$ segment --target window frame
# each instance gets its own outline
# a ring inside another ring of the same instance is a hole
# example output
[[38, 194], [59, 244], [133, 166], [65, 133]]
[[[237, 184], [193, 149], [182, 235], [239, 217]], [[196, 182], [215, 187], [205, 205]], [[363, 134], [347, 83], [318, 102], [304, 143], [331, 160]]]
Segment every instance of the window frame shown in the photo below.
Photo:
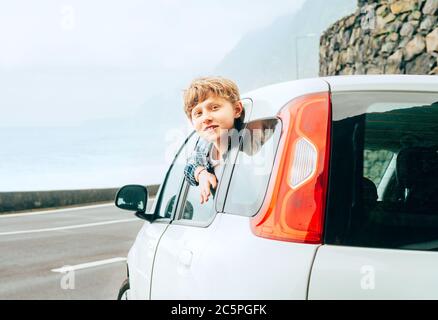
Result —
[[[171, 224], [174, 225], [186, 226], [195, 227], [206, 228], [210, 226], [216, 218], [218, 213], [214, 203], [210, 210], [213, 210], [211, 217], [206, 221], [196, 221], [184, 219], [182, 217], [184, 208], [190, 188], [196, 188], [195, 186], [191, 186], [187, 181], [184, 181], [180, 194], [179, 200], [177, 204], [174, 219], [172, 219]], [[215, 204], [217, 200], [217, 196], [215, 200]], [[208, 200], [213, 202], [213, 199]]]
[[181, 173], [181, 180], [179, 190], [176, 194], [175, 204], [170, 217], [168, 218], [159, 217], [159, 211], [161, 208], [162, 203], [163, 191], [165, 191], [169, 176], [171, 172], [174, 167], [175, 162], [181, 153], [188, 144], [189, 140], [194, 136], [196, 131], [192, 131], [182, 144], [176, 153], [172, 162], [168, 169], [161, 185], [157, 193], [158, 198], [155, 202], [154, 206], [152, 210], [155, 219], [154, 219], [152, 223], [163, 223], [167, 224], [171, 223], [175, 216], [176, 211], [178, 206], [178, 202], [181, 194], [181, 191], [184, 185], [185, 181], [183, 173]]
[[[346, 218], [351, 216], [354, 204], [363, 200], [354, 198], [360, 193], [357, 180], [365, 176], [363, 171], [364, 167], [364, 155], [367, 125], [367, 115], [379, 111], [369, 110], [368, 101], [381, 102], [377, 99], [386, 99], [388, 94], [395, 96], [399, 93], [396, 103], [405, 101], [400, 100], [405, 96], [415, 100], [415, 95], [422, 96], [420, 101], [424, 105], [411, 105], [415, 107], [426, 106], [437, 97], [438, 92], [402, 91], [383, 91], [373, 90], [367, 91], [337, 92], [332, 94], [333, 113], [332, 117], [330, 161], [330, 173], [324, 227], [324, 244], [357, 248], [365, 247], [378, 250], [411, 250], [434, 253], [432, 251], [416, 248], [412, 245], [392, 246], [388, 244], [370, 245], [366, 243], [350, 243], [348, 236], [351, 231]], [[377, 185], [378, 201], [385, 199], [388, 186], [390, 187], [393, 182], [395, 168], [392, 168], [398, 153], [394, 153], [394, 157], [390, 161], [381, 180], [385, 185]], [[362, 173], [356, 169], [355, 165], [362, 167]], [[359, 142], [355, 136], [358, 132], [361, 137]], [[343, 201], [339, 200], [338, 194], [342, 195]], [[346, 102], [353, 103], [354, 97], [354, 108]], [[338, 167], [343, 166], [342, 172]], [[342, 154], [338, 151], [342, 148]], [[382, 226], [378, 225], [374, 226], [378, 228]], [[361, 97], [366, 97], [362, 101]]]
[[[225, 203], [225, 200], [229, 184], [229, 180], [233, 166], [230, 166], [230, 161], [236, 157], [238, 153], [238, 146], [229, 150], [229, 155], [226, 159], [221, 176], [218, 180], [218, 184], [216, 190], [216, 196], [214, 200], [214, 204], [212, 209], [214, 212], [209, 220], [200, 222], [182, 219], [184, 207], [190, 188], [192, 188], [187, 181], [184, 181], [176, 207], [176, 211], [171, 222], [171, 223], [176, 225], [206, 228], [210, 226], [216, 218], [218, 214], [222, 214]], [[251, 117], [253, 102], [251, 98], [243, 98], [242, 101], [245, 113], [245, 117], [243, 123], [243, 128], [245, 128]]]
[[[197, 227], [206, 228], [210, 226], [216, 218], [218, 214], [223, 213], [223, 206], [225, 202], [226, 192], [229, 184], [227, 183], [229, 175], [225, 173], [230, 170], [230, 163], [231, 159], [234, 159], [237, 154], [238, 148], [232, 148], [229, 152], [231, 153], [226, 159], [222, 173], [221, 177], [218, 180], [218, 184], [216, 190], [216, 195], [212, 209], [214, 212], [209, 220], [200, 222], [190, 220], [182, 219], [184, 207], [190, 188], [196, 188], [196, 186], [191, 186], [185, 179], [182, 188], [180, 191], [180, 196], [177, 203], [175, 213], [171, 222], [172, 224], [177, 225]], [[212, 201], [213, 199], [208, 200]]]
[[[279, 148], [280, 143], [283, 137], [284, 126], [282, 120], [277, 116], [270, 117], [265, 117], [257, 119], [253, 119], [249, 122], [255, 121], [272, 120], [276, 120], [278, 125], [280, 126], [279, 131], [279, 135], [277, 143], [275, 147], [275, 152], [272, 164], [268, 181], [264, 192], [263, 199], [258, 208], [252, 215], [248, 215], [240, 213], [225, 211], [225, 207], [234, 173], [234, 170], [236, 165], [237, 157], [239, 156], [240, 144], [239, 149], [233, 156], [233, 165], [228, 169], [227, 174], [227, 182], [225, 198], [223, 203], [221, 209], [224, 214], [228, 214], [238, 216], [247, 217], [249, 218], [254, 217], [259, 214], [260, 211], [267, 199], [267, 194], [269, 187], [272, 182], [273, 173], [273, 169], [277, 160]], [[246, 127], [247, 122], [244, 126]], [[242, 138], [241, 145], [243, 142]]]

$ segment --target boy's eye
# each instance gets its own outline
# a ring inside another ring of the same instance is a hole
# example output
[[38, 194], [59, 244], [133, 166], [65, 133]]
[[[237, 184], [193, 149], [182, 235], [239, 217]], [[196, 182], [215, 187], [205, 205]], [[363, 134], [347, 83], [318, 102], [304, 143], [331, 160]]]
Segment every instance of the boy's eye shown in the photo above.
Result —
[[215, 110], [219, 109], [219, 105], [213, 105], [212, 109]]
[[193, 116], [197, 117], [201, 115], [201, 112], [199, 111], [195, 111], [193, 114]]

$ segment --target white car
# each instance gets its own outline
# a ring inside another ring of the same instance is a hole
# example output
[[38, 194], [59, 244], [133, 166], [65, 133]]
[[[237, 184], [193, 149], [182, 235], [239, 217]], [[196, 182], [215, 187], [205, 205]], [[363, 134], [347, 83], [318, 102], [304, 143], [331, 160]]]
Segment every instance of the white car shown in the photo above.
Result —
[[[264, 87], [244, 95], [246, 131], [241, 145], [232, 149], [222, 172], [214, 198], [201, 205], [197, 188], [184, 181], [183, 170], [187, 158], [197, 142], [197, 134], [192, 134], [181, 148], [160, 187], [152, 212], [145, 212], [147, 197], [146, 187], [132, 185], [121, 188], [116, 198], [116, 206], [133, 211], [146, 221], [128, 255], [128, 278], [120, 290], [119, 298], [136, 299], [438, 299], [438, 76], [377, 75], [327, 77], [288, 82]], [[255, 142], [262, 135], [261, 144]]]

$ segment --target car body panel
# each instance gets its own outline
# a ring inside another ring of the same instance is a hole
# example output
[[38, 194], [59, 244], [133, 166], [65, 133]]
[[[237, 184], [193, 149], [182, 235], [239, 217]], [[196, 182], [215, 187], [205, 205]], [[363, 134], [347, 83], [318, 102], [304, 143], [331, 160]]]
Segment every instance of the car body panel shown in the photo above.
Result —
[[255, 236], [250, 227], [250, 218], [236, 215], [223, 214], [215, 235], [211, 240], [209, 248], [202, 257], [206, 267], [203, 274], [199, 277], [200, 289], [197, 298], [218, 299], [306, 299], [308, 279], [311, 267], [318, 245], [308, 245], [286, 242], [269, 240]]
[[[157, 254], [152, 285], [152, 299], [306, 299], [308, 282], [311, 267], [318, 245], [308, 245], [269, 240], [255, 236], [250, 229], [250, 223], [248, 217], [225, 214], [217, 214], [216, 220], [207, 228], [192, 228], [187, 226], [175, 225], [169, 227], [164, 234]], [[181, 258], [186, 250], [193, 251], [193, 259], [190, 267], [184, 267], [181, 262]]]
[[164, 232], [169, 225], [166, 223], [153, 223], [145, 222], [138, 234], [134, 243], [129, 252], [128, 257], [129, 278], [130, 284], [129, 299], [144, 300], [150, 299], [150, 288], [154, 258], [159, 241]]
[[199, 227], [175, 223], [171, 224], [162, 238], [159, 244], [159, 249], [155, 258], [151, 291], [151, 299], [200, 299], [199, 294], [200, 290], [198, 277], [208, 270], [209, 266], [205, 264], [203, 257], [205, 251], [211, 250], [210, 242], [216, 231], [221, 215], [217, 215], [212, 223], [207, 227]]
[[438, 256], [437, 252], [429, 252], [405, 250], [384, 249], [323, 245], [318, 250], [313, 267], [309, 288], [309, 299], [422, 299], [438, 299], [438, 278], [437, 274]]
[[300, 96], [312, 93], [321, 92], [329, 92], [329, 87], [327, 83], [321, 79], [305, 79], [303, 80], [286, 82], [268, 86], [243, 94], [242, 97], [249, 98], [253, 101], [253, 106], [250, 121], [267, 117], [272, 117], [276, 115], [282, 107], [283, 107], [291, 100]]

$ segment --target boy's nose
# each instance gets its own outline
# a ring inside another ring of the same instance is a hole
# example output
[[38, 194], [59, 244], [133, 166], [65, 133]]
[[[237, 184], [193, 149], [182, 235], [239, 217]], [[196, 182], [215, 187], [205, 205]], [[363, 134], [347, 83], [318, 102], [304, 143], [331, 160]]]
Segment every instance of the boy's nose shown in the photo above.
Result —
[[203, 118], [204, 123], [206, 121], [211, 121], [212, 119], [212, 117], [210, 113], [208, 112], [207, 111], [204, 115], [204, 120]]

